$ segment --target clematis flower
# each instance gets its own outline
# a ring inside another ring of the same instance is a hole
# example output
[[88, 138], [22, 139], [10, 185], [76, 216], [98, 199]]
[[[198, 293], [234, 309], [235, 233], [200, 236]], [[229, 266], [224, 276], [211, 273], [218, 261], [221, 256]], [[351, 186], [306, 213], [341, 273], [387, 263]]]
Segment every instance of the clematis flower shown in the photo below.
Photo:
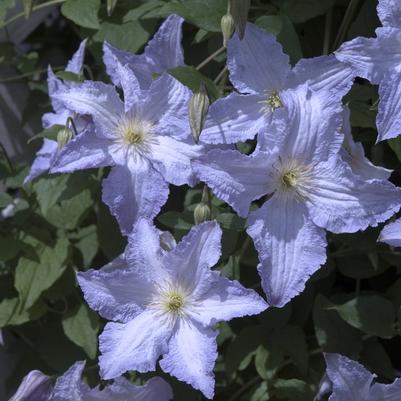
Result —
[[187, 112], [187, 106], [190, 96], [190, 90], [166, 73], [153, 83], [148, 90], [142, 90], [136, 77], [130, 69], [119, 64], [118, 69], [119, 78], [124, 94], [124, 102], [121, 101], [114, 87], [100, 82], [85, 82], [78, 86], [61, 90], [53, 96], [70, 110], [79, 114], [91, 116], [95, 129], [81, 134], [68, 143], [58, 155], [50, 172], [71, 172], [77, 170], [107, 166], [113, 166], [109, 175], [103, 183], [103, 201], [108, 205], [120, 224], [123, 233], [129, 233], [135, 220], [140, 216], [153, 219], [167, 200], [169, 190], [168, 184], [180, 185], [196, 183], [190, 162], [192, 158], [199, 155], [202, 147], [194, 145], [190, 133]]
[[378, 131], [378, 141], [393, 138], [401, 134], [401, 105], [399, 100], [401, 95], [401, 54], [399, 50], [401, 46], [401, 2], [394, 0], [380, 0], [377, 8], [379, 17], [384, 27], [376, 28], [376, 38], [370, 38], [358, 37], [351, 41], [344, 43], [335, 54], [338, 60], [353, 68], [356, 74], [379, 86], [379, 92], [380, 98], [378, 115], [376, 120]]
[[343, 159], [350, 167], [355, 174], [366, 180], [375, 179], [381, 179], [385, 180], [390, 178], [392, 170], [387, 169], [373, 164], [365, 155], [363, 145], [354, 141], [352, 136], [350, 120], [350, 110], [345, 105], [343, 115], [342, 132], [344, 135], [344, 139], [342, 148], [340, 152]]
[[114, 321], [107, 324], [99, 339], [101, 355], [99, 361], [102, 378], [107, 379], [117, 377], [129, 370], [144, 372], [155, 370], [157, 360], [161, 355], [160, 366], [164, 371], [202, 391], [206, 397], [213, 398], [214, 380], [213, 369], [217, 355], [216, 337], [218, 333], [213, 327], [218, 321], [227, 321], [237, 317], [258, 314], [268, 306], [256, 292], [243, 288], [238, 281], [230, 281], [211, 269], [217, 262], [221, 254], [221, 230], [216, 222], [206, 222], [196, 226], [171, 250], [167, 251], [160, 244], [160, 233], [147, 219], [140, 219], [134, 227], [124, 254], [125, 267], [121, 267], [122, 257], [115, 262], [119, 268], [114, 269], [109, 265], [107, 269], [91, 270], [78, 274], [78, 280], [88, 304], [105, 318]]
[[386, 225], [381, 232], [379, 237], [378, 240], [380, 242], [384, 242], [392, 246], [397, 247], [401, 247], [401, 218], [399, 219]]
[[227, 63], [232, 84], [238, 92], [234, 92], [224, 98], [219, 99], [211, 105], [208, 117], [201, 135], [201, 140], [210, 144], [233, 143], [250, 139], [268, 126], [271, 118], [286, 107], [285, 98], [281, 95], [288, 89], [295, 88], [299, 85], [309, 81], [311, 88], [317, 92], [333, 97], [341, 104], [341, 99], [350, 89], [355, 75], [351, 68], [343, 65], [332, 55], [300, 60], [295, 67], [291, 68], [288, 56], [283, 53], [282, 47], [273, 35], [248, 22], [244, 39], [240, 40], [236, 33], [229, 42], [228, 47]]
[[401, 399], [401, 379], [397, 379], [391, 384], [382, 384], [375, 381], [376, 375], [372, 374], [364, 367], [360, 364], [341, 355], [337, 354], [325, 354], [327, 368], [326, 372], [333, 386], [333, 391], [328, 401], [396, 401]]
[[326, 247], [325, 230], [337, 233], [351, 233], [374, 226], [392, 216], [401, 207], [401, 189], [382, 179], [367, 180], [353, 172], [349, 165], [344, 161], [341, 152], [343, 137], [338, 131], [341, 126], [342, 108], [335, 98], [322, 96], [311, 90], [307, 84], [281, 94], [287, 106], [281, 119], [274, 118], [268, 132], [258, 136], [258, 148], [249, 156], [236, 151], [212, 150], [194, 162], [194, 169], [201, 181], [205, 182], [217, 196], [228, 203], [242, 217], [248, 216], [249, 208], [252, 201], [259, 199], [266, 200], [261, 208], [249, 214], [247, 232], [252, 237], [260, 259], [258, 269], [262, 279], [262, 286], [270, 304], [281, 307], [302, 291], [308, 279], [326, 260]]
[[[74, 87], [75, 83], [71, 81], [63, 81], [56, 76], [49, 65], [48, 72], [48, 91], [54, 112], [44, 114], [42, 121], [43, 127], [46, 129], [54, 125], [66, 125], [67, 119], [71, 116], [71, 112], [64, 107], [53, 95], [62, 88]], [[49, 170], [57, 154], [58, 148], [56, 141], [45, 138], [42, 146], [36, 155], [36, 157], [32, 164], [30, 171], [24, 182], [27, 183]], [[86, 40], [83, 40], [76, 52], [68, 63], [65, 71], [77, 74], [81, 73], [83, 65], [85, 52]], [[89, 121], [82, 119], [76, 119], [76, 126], [79, 133], [88, 127]]]
[[103, 50], [104, 54], [103, 59], [106, 66], [107, 72], [116, 86], [121, 86], [120, 77], [118, 70], [118, 64], [127, 65], [127, 67], [133, 71], [137, 78], [141, 88], [146, 89], [150, 87], [155, 75], [160, 75], [170, 69], [184, 65], [184, 61], [183, 50], [181, 45], [182, 37], [182, 25], [184, 20], [180, 17], [176, 15], [171, 15], [165, 20], [152, 40], [147, 45], [143, 54], [138, 55], [123, 51], [116, 48], [105, 42], [103, 46]]
[[150, 379], [146, 384], [139, 386], [133, 384], [124, 378], [121, 377], [116, 379], [113, 384], [107, 386], [102, 390], [98, 387], [92, 389], [82, 381], [81, 377], [85, 366], [85, 362], [77, 362], [61, 377], [57, 381], [49, 401], [103, 401], [107, 400], [120, 401], [171, 401], [173, 396], [170, 385], [162, 379], [157, 377]]
[[52, 388], [50, 377], [46, 376], [42, 372], [35, 370], [26, 375], [22, 381], [17, 391], [14, 395], [9, 401], [48, 401]]

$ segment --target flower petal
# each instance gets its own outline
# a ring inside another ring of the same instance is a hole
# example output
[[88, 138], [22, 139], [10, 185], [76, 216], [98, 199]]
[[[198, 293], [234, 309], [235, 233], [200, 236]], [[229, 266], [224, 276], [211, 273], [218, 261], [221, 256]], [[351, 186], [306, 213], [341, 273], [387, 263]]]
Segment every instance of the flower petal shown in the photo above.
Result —
[[392, 246], [397, 247], [401, 247], [401, 218], [399, 219], [386, 225], [383, 230], [382, 230], [378, 239], [379, 242], [384, 242]]
[[102, 378], [106, 380], [115, 378], [130, 370], [135, 370], [142, 373], [155, 370], [158, 357], [168, 351], [168, 341], [171, 335], [171, 327], [166, 321], [149, 311], [145, 311], [134, 319], [127, 323], [108, 323], [99, 338], [101, 354], [99, 358], [100, 372]]
[[55, 157], [57, 153], [58, 146], [56, 141], [50, 140], [45, 138], [42, 146], [36, 154], [36, 158], [33, 162], [28, 175], [24, 180], [24, 184], [28, 183], [37, 177], [49, 170]]
[[268, 111], [263, 109], [261, 102], [266, 99], [259, 95], [241, 95], [234, 92], [229, 95], [214, 102], [210, 107], [204, 128], [201, 133], [200, 141], [210, 144], [229, 144], [252, 139], [265, 127]]
[[124, 110], [123, 104], [113, 86], [98, 82], [87, 81], [79, 85], [75, 85], [73, 88], [63, 89], [53, 95], [55, 99], [62, 102], [68, 109], [77, 113], [92, 116], [98, 134], [107, 137], [115, 138], [115, 129], [119, 122], [119, 118], [123, 114]]
[[401, 399], [401, 379], [397, 378], [393, 383], [386, 385], [387, 384], [376, 383], [373, 385], [372, 392], [377, 394], [378, 396], [377, 400], [384, 401], [397, 401]]
[[168, 198], [169, 190], [168, 185], [161, 175], [149, 165], [141, 166], [138, 163], [138, 168], [134, 169], [127, 166], [114, 166], [109, 175], [103, 182], [103, 191], [102, 198], [118, 221], [123, 234], [130, 234], [134, 223], [141, 217], [152, 219], [158, 214], [161, 208], [166, 202]]
[[192, 318], [207, 326], [213, 325], [218, 322], [223, 321], [228, 321], [234, 318], [250, 315], [256, 315], [264, 311], [268, 306], [264, 300], [253, 290], [244, 288], [238, 281], [231, 281], [224, 277], [220, 276], [218, 272], [214, 272], [214, 281], [210, 289], [208, 290], [191, 310], [194, 312]]
[[195, 184], [196, 180], [195, 174], [192, 169], [191, 161], [200, 155], [202, 150], [201, 146], [186, 143], [167, 136], [159, 136], [156, 143], [152, 145], [152, 166], [162, 175], [166, 181], [175, 185], [182, 185], [187, 184], [191, 186]]
[[67, 173], [79, 170], [91, 168], [95, 168], [113, 165], [114, 163], [110, 151], [109, 141], [106, 139], [97, 137], [92, 131], [87, 131], [77, 136], [71, 141], [64, 146], [62, 150], [58, 152], [51, 167], [51, 173]]
[[216, 342], [217, 332], [209, 328], [205, 328], [193, 321], [186, 319], [180, 319], [177, 322], [175, 331], [169, 343], [168, 353], [165, 354], [160, 362], [161, 369], [166, 372], [189, 384], [196, 389], [200, 390], [207, 398], [212, 399], [214, 395], [214, 377], [213, 370], [215, 362], [217, 358], [217, 347]]
[[204, 223], [194, 226], [186, 236], [184, 236], [174, 249], [164, 255], [163, 258], [165, 268], [171, 277], [171, 282], [180, 284], [195, 299], [210, 288], [211, 283], [209, 279], [212, 274], [210, 268], [217, 263], [221, 255], [221, 241], [222, 231], [218, 224], [214, 221], [209, 221]]
[[375, 376], [365, 369], [362, 365], [343, 356], [338, 354], [325, 354], [327, 369], [326, 371], [333, 385], [333, 392], [330, 398], [330, 401], [357, 401], [370, 399], [369, 395], [370, 391], [370, 387], [375, 377]]
[[84, 39], [80, 44], [78, 49], [74, 54], [71, 59], [68, 63], [66, 68], [65, 71], [71, 72], [75, 74], [79, 74], [81, 73], [84, 61], [86, 44], [88, 39]]
[[273, 158], [270, 158], [268, 153], [262, 152], [256, 152], [249, 156], [245, 155], [233, 150], [210, 150], [206, 155], [193, 162], [194, 170], [201, 181], [205, 182], [213, 191], [215, 195], [226, 202], [242, 217], [247, 217], [250, 205], [252, 201], [258, 199], [264, 195], [271, 192], [271, 188], [269, 184], [269, 172], [272, 167]]
[[331, 93], [332, 96], [336, 96], [339, 100], [348, 93], [352, 86], [355, 74], [351, 68], [338, 61], [334, 55], [330, 55], [307, 59], [301, 59], [292, 70], [289, 76], [287, 83], [287, 88], [294, 88], [309, 81], [310, 88], [316, 92], [322, 92]]
[[228, 44], [228, 58], [227, 63], [230, 73], [230, 80], [238, 91], [242, 93], [257, 93], [262, 94], [265, 92], [278, 91], [283, 88], [287, 77], [290, 71], [289, 57], [283, 53], [282, 47], [277, 41], [273, 34], [267, 32], [253, 24], [247, 22], [245, 36], [241, 41], [236, 33]]
[[119, 77], [119, 81], [121, 86], [123, 90], [124, 98], [124, 104], [125, 112], [127, 113], [132, 110], [134, 106], [138, 107], [144, 95], [140, 87], [139, 82], [133, 72], [128, 66], [117, 63], [117, 72]]
[[184, 65], [184, 58], [183, 49], [181, 44], [182, 40], [182, 26], [184, 19], [179, 16], [172, 14], [163, 23], [152, 39], [149, 42], [145, 49], [145, 54], [149, 67], [152, 72], [161, 74], [169, 69]]
[[349, 42], [344, 43], [339, 50], [335, 52], [337, 59], [351, 66], [359, 76], [367, 79], [376, 84], [380, 83], [383, 78], [385, 73], [390, 71], [392, 72], [401, 73], [401, 53], [399, 50], [401, 47], [401, 29], [389, 28], [379, 28], [376, 30], [377, 38], [367, 38], [359, 37]]
[[84, 399], [84, 397], [89, 389], [87, 385], [83, 383], [81, 378], [83, 371], [85, 367], [85, 360], [80, 362], [76, 362], [72, 367], [70, 367], [64, 375], [58, 378], [52, 393], [51, 400], [63, 401], [76, 400], [80, 401]]
[[135, 269], [130, 269], [126, 261], [124, 268], [123, 266], [113, 270], [107, 269], [105, 272], [104, 269], [98, 270], [91, 269], [85, 272], [81, 272], [77, 273], [77, 280], [83, 292], [86, 301], [92, 309], [96, 311], [104, 318], [110, 320], [119, 321], [125, 323], [131, 320], [141, 313], [153, 294], [154, 285], [146, 277], [139, 275]]
[[383, 26], [396, 27], [401, 28], [401, 9], [400, 4], [398, 0], [380, 0], [377, 8], [378, 14]]
[[378, 130], [378, 141], [394, 138], [401, 135], [401, 73], [399, 74], [386, 74], [379, 87], [379, 94], [380, 100], [379, 105], [379, 109], [376, 122]]
[[275, 196], [269, 200], [258, 210], [251, 213], [248, 222], [249, 226], [247, 232], [252, 238], [259, 255], [260, 262], [258, 269], [262, 279], [262, 286], [265, 292], [269, 304], [278, 307], [282, 307], [304, 290], [306, 283], [311, 275], [319, 269], [326, 261], [326, 242], [324, 230], [317, 227], [311, 222], [306, 209], [304, 205], [296, 200], [289, 197], [280, 198]]
[[377, 226], [378, 223], [386, 220], [399, 210], [401, 205], [401, 189], [384, 180], [373, 180], [365, 181], [353, 174], [351, 169], [338, 157], [334, 157], [327, 162], [323, 162], [316, 166], [315, 177], [306, 201], [312, 220], [319, 226], [335, 233], [350, 233], [365, 229], [369, 226]]

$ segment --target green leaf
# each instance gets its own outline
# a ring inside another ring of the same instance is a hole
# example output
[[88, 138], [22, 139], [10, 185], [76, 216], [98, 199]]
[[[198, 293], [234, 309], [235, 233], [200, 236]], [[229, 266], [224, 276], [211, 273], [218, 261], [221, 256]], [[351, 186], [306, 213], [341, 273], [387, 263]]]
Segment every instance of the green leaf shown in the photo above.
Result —
[[97, 228], [95, 225], [92, 225], [81, 229], [76, 237], [73, 237], [79, 241], [74, 246], [79, 249], [82, 255], [84, 267], [87, 268], [89, 267], [93, 259], [96, 255], [99, 249], [99, 241], [98, 237]]
[[320, 346], [323, 348], [324, 352], [340, 353], [350, 357], [358, 357], [362, 347], [361, 334], [358, 330], [352, 327], [341, 318], [336, 311], [329, 309], [333, 305], [328, 299], [321, 295], [318, 295], [315, 300], [313, 316], [316, 338]]
[[387, 141], [390, 147], [394, 152], [399, 160], [401, 161], [401, 136], [398, 136], [398, 137], [391, 139]]
[[308, 384], [303, 381], [296, 379], [285, 380], [283, 379], [278, 379], [274, 384], [276, 396], [280, 399], [283, 399], [287, 401], [300, 401], [313, 400], [315, 394], [313, 392], [311, 388]]
[[46, 307], [41, 303], [37, 303], [29, 312], [22, 307], [18, 298], [11, 298], [9, 299], [4, 299], [0, 304], [0, 329], [7, 326], [20, 325], [29, 321], [35, 320], [45, 313]]
[[83, 82], [84, 80], [84, 76], [80, 74], [76, 74], [69, 71], [58, 71], [56, 74], [57, 77], [65, 81], [78, 82]]
[[393, 326], [395, 319], [395, 311], [392, 303], [388, 300], [380, 296], [373, 295], [371, 296], [360, 296], [349, 301], [344, 304], [331, 306], [330, 309], [337, 311], [341, 318], [353, 327], [357, 328], [367, 334], [378, 336], [384, 338], [391, 338], [394, 334]]
[[135, 53], [139, 51], [148, 40], [150, 36], [149, 32], [144, 27], [139, 21], [132, 21], [122, 24], [107, 22], [101, 23], [99, 31], [92, 37], [95, 42], [101, 42], [106, 41], [120, 49]]
[[228, 229], [236, 231], [243, 231], [245, 227], [245, 219], [241, 218], [234, 214], [230, 213], [221, 213], [216, 216], [216, 219], [220, 224], [222, 228]]
[[65, 128], [65, 126], [56, 124], [49, 128], [42, 131], [31, 138], [28, 142], [29, 143], [37, 139], [44, 138], [52, 140], [57, 141], [57, 136], [60, 130]]
[[5, 192], [0, 192], [0, 208], [2, 208], [6, 207], [13, 202], [13, 197], [8, 194]]
[[262, 379], [269, 380], [273, 378], [282, 363], [284, 359], [283, 355], [280, 349], [270, 343], [268, 337], [267, 344], [263, 344], [259, 346], [256, 352], [255, 359], [255, 366], [256, 370]]
[[99, 328], [99, 322], [96, 314], [91, 311], [82, 303], [71, 315], [63, 319], [62, 324], [64, 332], [69, 339], [77, 345], [83, 348], [87, 355], [92, 359], [96, 358], [97, 348], [97, 335]]
[[68, 175], [61, 175], [57, 176], [43, 177], [33, 184], [33, 188], [36, 193], [38, 202], [41, 209], [42, 214], [46, 215], [49, 210], [57, 203], [63, 193], [67, 188]]
[[91, 29], [99, 29], [100, 25], [99, 24], [98, 13], [100, 6], [100, 0], [68, 0], [62, 5], [61, 10], [62, 14], [67, 18], [71, 20], [80, 26]]
[[206, 86], [207, 92], [211, 100], [213, 101], [220, 97], [219, 91], [214, 83], [208, 78], [191, 66], [180, 66], [173, 69], [169, 70], [170, 75], [171, 75], [183, 84], [188, 87], [194, 92], [198, 92], [202, 81]]
[[295, 23], [300, 23], [308, 21], [308, 20], [323, 14], [331, 7], [334, 5], [334, 0], [272, 0], [272, 3], [279, 7], [282, 13], [286, 15]]
[[161, 215], [157, 218], [159, 222], [166, 226], [167, 228], [181, 230], [187, 230], [191, 229], [194, 224], [193, 222], [193, 218], [192, 214], [187, 212], [181, 213], [173, 211], [168, 212]]
[[44, 291], [52, 286], [61, 276], [65, 270], [69, 249], [69, 241], [63, 238], [58, 240], [54, 248], [48, 247], [44, 247], [39, 256], [39, 260], [33, 260], [23, 257], [20, 259], [15, 272], [15, 287], [19, 294], [19, 298], [21, 302], [21, 310], [27, 310], [35, 303]]
[[17, 256], [21, 248], [21, 242], [18, 240], [10, 236], [6, 237], [4, 237], [0, 235], [0, 261], [6, 262], [11, 259]]

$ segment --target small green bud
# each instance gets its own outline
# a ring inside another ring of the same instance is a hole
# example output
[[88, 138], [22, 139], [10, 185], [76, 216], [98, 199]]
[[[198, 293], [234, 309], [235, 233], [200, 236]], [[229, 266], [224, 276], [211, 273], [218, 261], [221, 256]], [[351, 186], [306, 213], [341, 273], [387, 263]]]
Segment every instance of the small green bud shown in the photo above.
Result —
[[74, 135], [73, 131], [70, 129], [66, 127], [64, 127], [57, 133], [57, 137], [58, 149], [60, 150], [69, 142], [73, 139]]
[[211, 210], [208, 204], [199, 203], [195, 208], [194, 213], [194, 218], [195, 224], [199, 224], [206, 221], [211, 219]]
[[233, 33], [235, 29], [235, 24], [233, 16], [229, 13], [227, 13], [222, 17], [221, 22], [221, 28], [223, 36], [223, 43], [224, 47], [227, 47], [227, 44]]
[[198, 143], [201, 132], [203, 128], [206, 117], [210, 104], [210, 103], [204, 83], [202, 81], [199, 92], [193, 94], [189, 104], [189, 119], [191, 130], [192, 135], [195, 143]]
[[251, 0], [229, 0], [229, 8], [234, 19], [235, 23], [235, 28], [241, 40], [244, 38], [246, 25], [248, 17], [249, 10], [251, 2]]
[[33, 5], [33, 0], [23, 0], [24, 14], [25, 18], [28, 19], [29, 19], [32, 13]]
[[107, 12], [108, 16], [111, 16], [114, 10], [118, 0], [107, 0]]

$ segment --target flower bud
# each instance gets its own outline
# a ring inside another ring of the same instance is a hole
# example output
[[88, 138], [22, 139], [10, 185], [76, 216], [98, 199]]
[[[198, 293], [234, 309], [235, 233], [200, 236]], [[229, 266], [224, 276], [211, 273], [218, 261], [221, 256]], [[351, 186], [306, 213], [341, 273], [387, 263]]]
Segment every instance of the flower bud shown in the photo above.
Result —
[[14, 395], [9, 401], [47, 401], [49, 397], [52, 390], [52, 386], [50, 378], [39, 371], [34, 370], [30, 372], [22, 381], [17, 391]]
[[229, 6], [233, 17], [235, 22], [235, 28], [241, 40], [244, 38], [246, 25], [250, 6], [251, 0], [229, 0], [230, 2]]
[[205, 85], [202, 81], [199, 92], [193, 94], [189, 104], [189, 119], [191, 130], [192, 135], [195, 143], [199, 143], [199, 138], [202, 130], [210, 104]]
[[212, 215], [211, 210], [211, 194], [209, 188], [205, 185], [203, 189], [201, 201], [195, 208], [194, 213], [194, 218], [195, 224], [199, 224], [206, 221], [211, 219]]
[[33, 5], [33, 0], [23, 0], [24, 14], [25, 18], [28, 19], [29, 19], [32, 13]]
[[117, 3], [117, 0], [107, 0], [107, 12], [108, 16], [111, 16], [114, 10]]
[[69, 142], [73, 139], [74, 135], [73, 131], [69, 128], [65, 127], [66, 128], [62, 128], [57, 134], [57, 138], [58, 148], [60, 150]]
[[233, 33], [235, 29], [235, 24], [233, 16], [229, 13], [227, 13], [222, 17], [221, 22], [221, 28], [223, 36], [223, 46], [227, 48], [227, 44]]

